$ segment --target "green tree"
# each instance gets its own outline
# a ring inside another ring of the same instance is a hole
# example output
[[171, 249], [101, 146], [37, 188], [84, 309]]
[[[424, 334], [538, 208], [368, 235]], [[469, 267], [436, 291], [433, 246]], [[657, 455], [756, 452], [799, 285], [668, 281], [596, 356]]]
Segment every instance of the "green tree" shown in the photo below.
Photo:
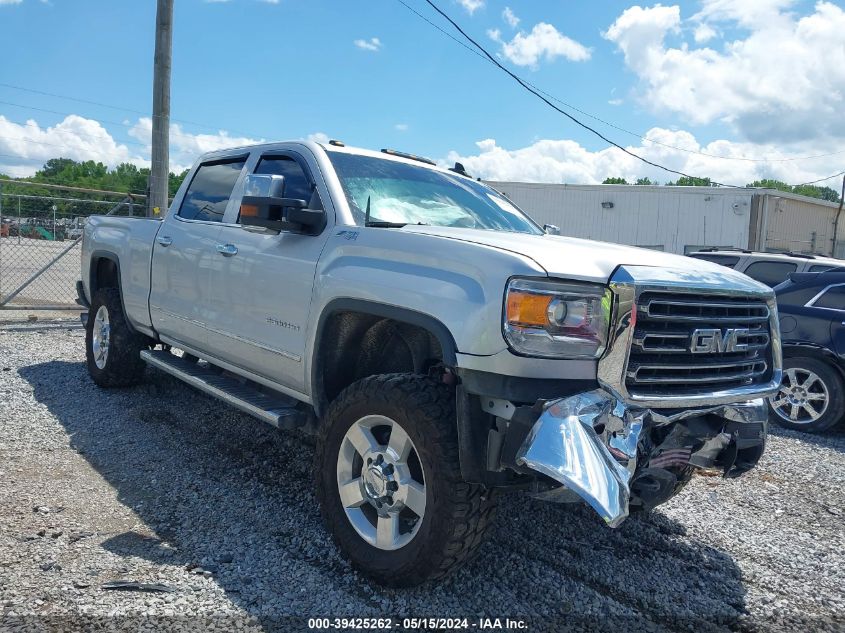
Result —
[[[122, 193], [145, 194], [150, 170], [130, 163], [121, 163], [112, 170], [102, 163], [94, 161], [77, 161], [66, 158], [55, 158], [48, 161], [30, 178], [12, 179], [21, 182], [52, 184]], [[22, 213], [37, 216], [44, 212], [44, 202], [37, 197], [62, 197], [66, 195], [51, 189], [29, 186], [21, 186], [14, 183], [3, 183], [3, 194], [23, 194], [34, 197], [22, 200]], [[114, 197], [84, 192], [72, 192], [76, 202], [55, 201], [60, 213], [74, 214], [101, 213], [106, 206], [97, 202], [105, 199], [114, 202]], [[171, 197], [175, 194], [188, 172], [186, 170], [179, 174], [169, 173], [169, 193]], [[85, 204], [84, 200], [92, 200], [91, 204]]]
[[710, 178], [700, 178], [696, 177], [682, 176], [675, 182], [671, 182], [667, 183], [667, 186], [716, 186]]
[[833, 202], [839, 202], [840, 196], [837, 191], [829, 187], [820, 187], [816, 185], [812, 185], [792, 186], [782, 181], [770, 179], [761, 179], [748, 184], [747, 187], [764, 188], [793, 193]]
[[608, 184], [625, 185], [629, 184], [625, 178], [619, 177], [609, 177], [604, 180], [602, 184]]
[[644, 178], [638, 178], [635, 183], [635, 185], [646, 186], [648, 186], [657, 185], [658, 183], [654, 181], [647, 177], [642, 177]]
[[771, 179], [761, 179], [748, 184], [747, 187], [773, 189], [788, 192], [792, 192], [792, 187], [786, 183], [782, 181]]
[[829, 187], [821, 187], [813, 185], [804, 185], [797, 187], [793, 187], [793, 193], [820, 199], [832, 202], [839, 202], [840, 196], [838, 192]]

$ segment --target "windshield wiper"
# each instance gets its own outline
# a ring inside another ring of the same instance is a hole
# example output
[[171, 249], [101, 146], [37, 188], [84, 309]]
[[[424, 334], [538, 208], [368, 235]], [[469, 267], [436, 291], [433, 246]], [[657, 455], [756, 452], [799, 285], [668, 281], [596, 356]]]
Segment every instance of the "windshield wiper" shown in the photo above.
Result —
[[[365, 227], [384, 228], [401, 228], [409, 224], [408, 222], [393, 222], [378, 220], [370, 220], [371, 198], [369, 195], [365, 212]], [[416, 223], [419, 225], [423, 225], [423, 223]]]
[[390, 222], [384, 221], [374, 220], [372, 221], [367, 221], [365, 224], [366, 227], [384, 228], [401, 228], [407, 226], [408, 223], [396, 222]]

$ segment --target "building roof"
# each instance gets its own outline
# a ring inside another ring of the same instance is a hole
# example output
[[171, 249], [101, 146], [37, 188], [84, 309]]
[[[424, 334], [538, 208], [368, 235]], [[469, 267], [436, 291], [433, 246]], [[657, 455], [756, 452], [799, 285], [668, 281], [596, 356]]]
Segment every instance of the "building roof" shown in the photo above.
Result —
[[585, 184], [546, 183], [533, 183], [513, 181], [504, 181], [486, 180], [485, 182], [498, 189], [502, 189], [512, 186], [528, 187], [540, 189], [561, 189], [575, 191], [603, 191], [617, 193], [664, 193], [710, 195], [718, 196], [731, 195], [767, 195], [835, 208], [840, 204], [821, 199], [768, 188], [736, 187], [678, 186], [651, 185]]

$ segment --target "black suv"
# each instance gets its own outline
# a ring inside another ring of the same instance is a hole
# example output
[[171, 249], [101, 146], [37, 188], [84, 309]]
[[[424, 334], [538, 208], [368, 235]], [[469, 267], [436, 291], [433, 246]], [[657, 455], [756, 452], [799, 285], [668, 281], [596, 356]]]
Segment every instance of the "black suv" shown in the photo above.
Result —
[[787, 428], [811, 432], [825, 431], [840, 423], [845, 415], [845, 309], [845, 272], [824, 272], [820, 273], [795, 273], [775, 288], [779, 312], [784, 358], [784, 374], [781, 391], [769, 400], [774, 421]]

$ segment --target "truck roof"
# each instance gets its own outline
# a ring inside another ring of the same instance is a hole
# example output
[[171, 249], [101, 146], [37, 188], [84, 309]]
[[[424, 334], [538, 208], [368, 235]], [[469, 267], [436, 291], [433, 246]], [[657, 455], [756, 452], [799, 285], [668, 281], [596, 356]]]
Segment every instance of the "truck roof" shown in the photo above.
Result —
[[327, 152], [334, 152], [366, 156], [399, 162], [472, 178], [469, 174], [456, 171], [455, 167], [450, 168], [437, 163], [432, 159], [394, 149], [375, 150], [347, 145], [339, 141], [291, 140], [245, 145], [207, 152], [200, 157], [200, 162], [227, 157], [248, 151], [260, 150], [264, 151], [283, 150], [297, 145], [307, 147], [313, 152], [320, 150]]
[[769, 260], [774, 260], [793, 261], [797, 259], [802, 260], [810, 260], [817, 263], [828, 264], [839, 266], [843, 266], [843, 260], [833, 258], [821, 255], [791, 252], [770, 252], [754, 251], [742, 249], [710, 248], [704, 248], [689, 254], [690, 256], [699, 255], [751, 256]]

